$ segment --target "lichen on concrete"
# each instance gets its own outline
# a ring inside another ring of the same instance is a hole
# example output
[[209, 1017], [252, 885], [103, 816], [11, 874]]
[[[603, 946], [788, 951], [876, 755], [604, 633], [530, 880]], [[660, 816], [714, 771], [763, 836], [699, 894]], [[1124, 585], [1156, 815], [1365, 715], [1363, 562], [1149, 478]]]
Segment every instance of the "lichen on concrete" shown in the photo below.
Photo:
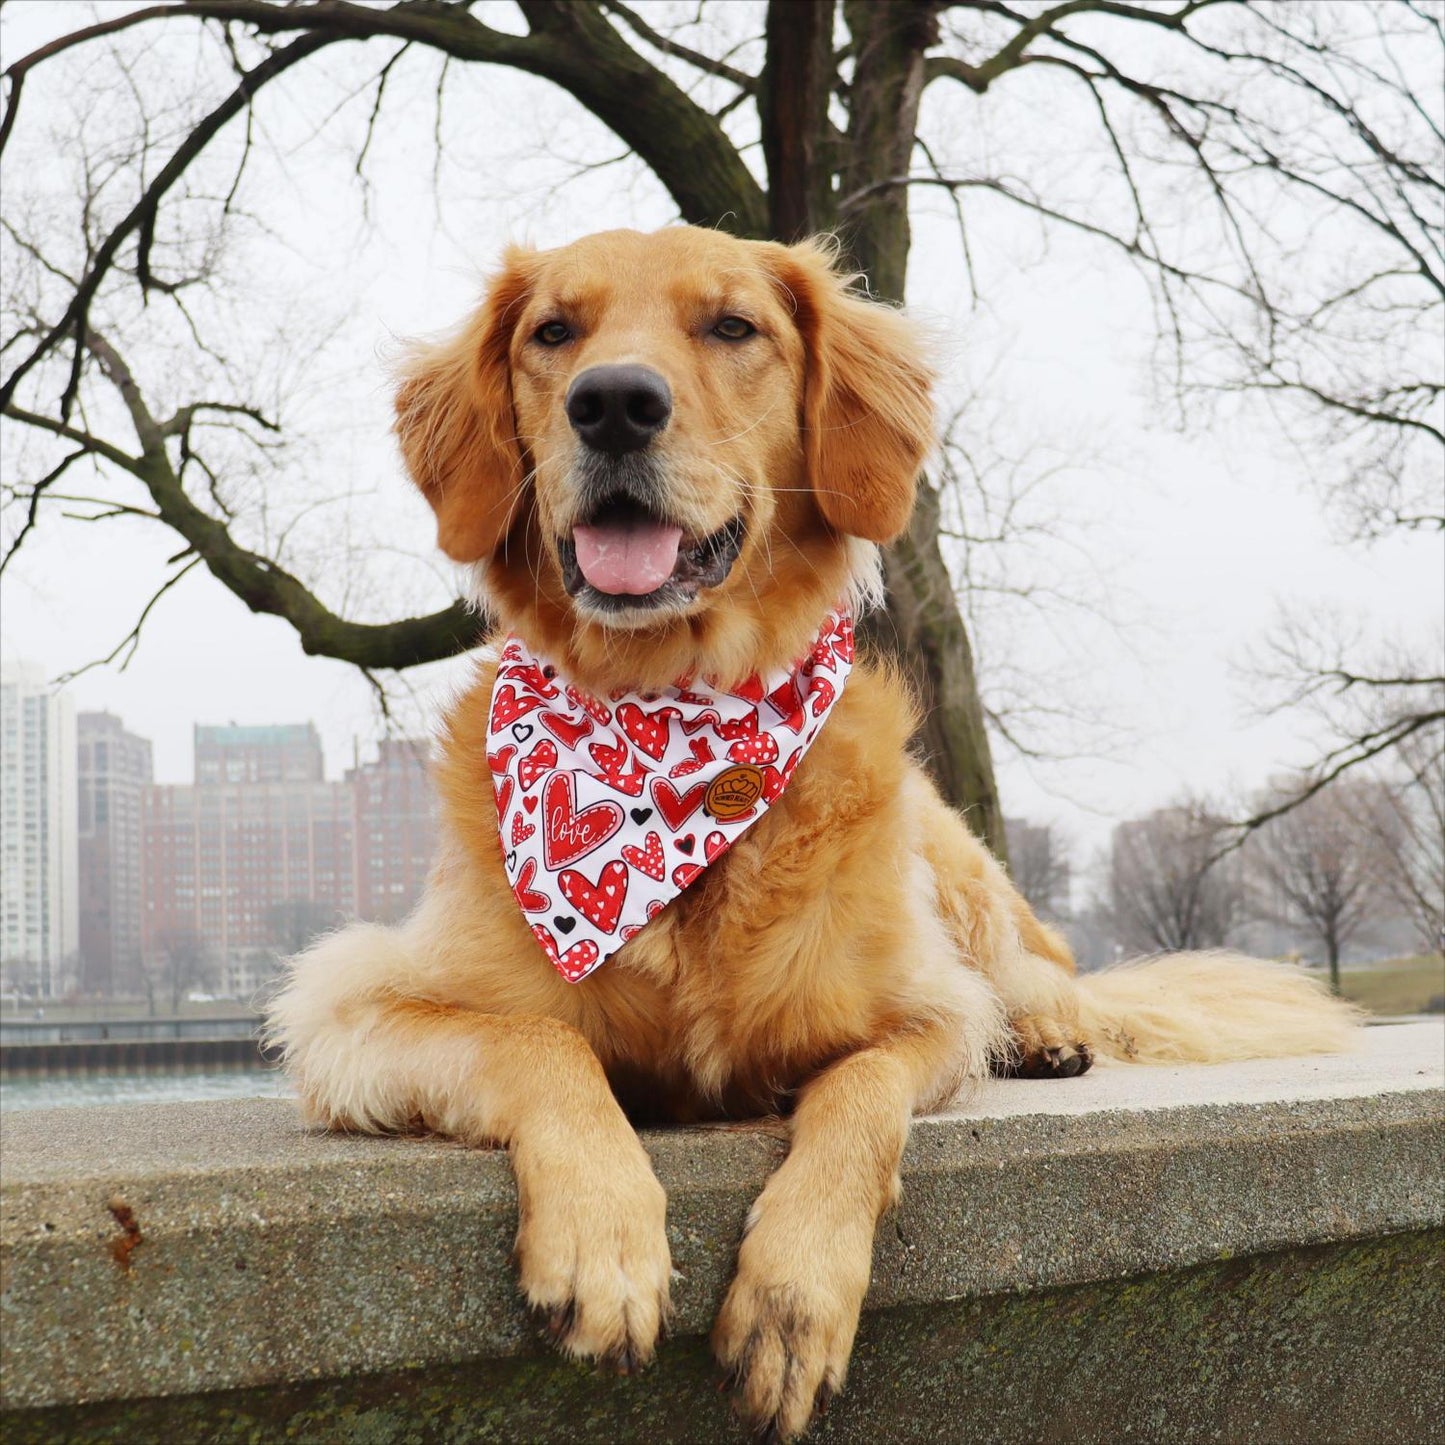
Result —
[[[847, 1390], [815, 1433], [817, 1445], [974, 1441], [996, 1445], [1221, 1442], [1225, 1445], [1421, 1445], [1435, 1437], [1445, 1405], [1445, 1237], [1436, 1232], [1271, 1254], [1136, 1279], [877, 1311], [864, 1317]], [[26, 1412], [6, 1418], [6, 1445], [282, 1445], [510, 1445], [520, 1441], [583, 1445], [737, 1445], [742, 1439], [701, 1338], [667, 1343], [654, 1367], [641, 1377], [620, 1379], [541, 1355], [303, 1385]]]

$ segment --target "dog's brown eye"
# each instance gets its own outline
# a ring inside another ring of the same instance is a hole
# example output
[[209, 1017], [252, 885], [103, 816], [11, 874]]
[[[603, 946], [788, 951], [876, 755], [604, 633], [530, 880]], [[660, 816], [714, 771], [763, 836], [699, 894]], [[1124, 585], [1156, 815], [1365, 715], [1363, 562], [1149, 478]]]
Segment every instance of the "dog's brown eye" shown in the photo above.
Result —
[[549, 321], [538, 327], [534, 333], [533, 339], [546, 346], [557, 346], [570, 339], [572, 335], [570, 328], [560, 321]]
[[740, 316], [727, 316], [716, 322], [712, 333], [725, 340], [734, 341], [744, 340], [755, 334], [757, 328]]

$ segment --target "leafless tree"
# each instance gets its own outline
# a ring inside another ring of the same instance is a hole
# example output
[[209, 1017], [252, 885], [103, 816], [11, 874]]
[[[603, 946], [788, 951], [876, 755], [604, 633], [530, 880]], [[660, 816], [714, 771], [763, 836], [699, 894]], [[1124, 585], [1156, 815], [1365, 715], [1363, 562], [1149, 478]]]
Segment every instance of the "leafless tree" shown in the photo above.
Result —
[[179, 1014], [181, 1002], [192, 989], [210, 987], [217, 978], [216, 962], [203, 937], [193, 928], [178, 928], [163, 931], [157, 940], [158, 947], [154, 955], [142, 961], [140, 972], [150, 1015], [156, 1015], [158, 994], [169, 994], [172, 1014]]
[[285, 900], [269, 907], [266, 914], [268, 940], [282, 957], [291, 957], [304, 950], [320, 935], [336, 927], [343, 921], [332, 907], [310, 898], [298, 897]]
[[1081, 477], [1092, 468], [1107, 473], [1110, 466], [1078, 432], [1049, 434], [1022, 420], [1017, 407], [995, 385], [991, 367], [958, 386], [962, 395], [943, 425], [937, 475], [940, 544], [974, 648], [984, 718], [996, 740], [1026, 760], [1044, 762], [1113, 752], [1129, 730], [1101, 683], [1102, 668], [1082, 660], [1089, 650], [1083, 640], [1100, 631], [1115, 641], [1126, 631], [1128, 611], [1107, 568], [1094, 519], [1075, 497]]
[[1055, 827], [1030, 823], [1023, 819], [1007, 818], [1006, 823], [1010, 875], [1015, 885], [1037, 913], [1047, 919], [1058, 921], [1069, 917], [1072, 911], [1070, 896], [1072, 869], [1068, 850]]
[[1185, 798], [1176, 804], [1119, 825], [1114, 831], [1108, 864], [1106, 912], [1118, 942], [1129, 950], [1148, 952], [1212, 948], [1226, 944], [1245, 914], [1245, 887], [1237, 858], [1221, 855], [1221, 841], [1229, 825], [1219, 812], [1198, 798]]
[[1324, 742], [1314, 763], [1300, 770], [1291, 784], [1267, 793], [1237, 826], [1236, 841], [1266, 826], [1293, 808], [1308, 802], [1360, 768], [1387, 765], [1415, 777], [1422, 758], [1438, 757], [1445, 737], [1445, 640], [1438, 636], [1426, 646], [1368, 646], [1337, 617], [1325, 615], [1310, 618], [1286, 617], [1267, 641], [1265, 655], [1251, 670], [1269, 699], [1265, 711], [1303, 710], [1314, 716]]
[[[16, 281], [7, 300], [0, 412], [46, 442], [9, 490], [8, 561], [45, 514], [71, 509], [92, 520], [146, 520], [176, 534], [174, 569], [204, 568], [253, 610], [285, 618], [306, 648], [376, 673], [451, 655], [475, 641], [477, 624], [459, 601], [424, 615], [358, 621], [321, 568], [298, 565], [259, 488], [285, 462], [286, 408], [258, 395], [258, 349], [236, 345], [236, 308], [216, 304], [228, 242], [251, 209], [265, 226], [266, 184], [286, 164], [261, 143], [282, 93], [325, 83], [349, 89], [365, 111], [349, 161], [364, 188], [368, 153], [404, 73], [426, 76], [443, 144], [448, 77], [463, 67], [507, 66], [563, 91], [605, 126], [669, 194], [682, 220], [784, 239], [833, 229], [877, 296], [902, 298], [910, 244], [910, 194], [937, 196], [954, 209], [961, 247], [1008, 208], [1140, 269], [1155, 289], [1164, 366], [1177, 391], [1250, 388], [1343, 430], [1351, 473], [1396, 478], [1386, 489], [1412, 515], [1424, 449], [1440, 444], [1438, 359], [1422, 341], [1441, 308], [1440, 125], [1429, 99], [1445, 37], [1438, 0], [1183, 0], [1166, 4], [1108, 0], [889, 0], [771, 0], [771, 4], [624, 4], [619, 0], [518, 0], [513, 16], [490, 25], [469, 3], [242, 0], [164, 0], [84, 27], [8, 64], [0, 151], [20, 144], [37, 90], [84, 92], [69, 135], [31, 140], [32, 174], [49, 173], [58, 153], [85, 173], [12, 205], [0, 237]], [[887, 557], [888, 609], [873, 629], [916, 678], [929, 705], [921, 748], [944, 791], [1002, 853], [1003, 828], [970, 646], [939, 545], [940, 493], [925, 485], [911, 531]], [[80, 145], [98, 62], [131, 97], [130, 132]], [[149, 53], [184, 57], [188, 78], [143, 64]], [[992, 135], [1028, 133], [1031, 143], [996, 155]], [[169, 349], [160, 367], [141, 354], [159, 343]], [[175, 569], [157, 585], [152, 607], [179, 578]], [[82, 88], [71, 60], [94, 62]], [[72, 491], [70, 473], [100, 477]], [[1274, 223], [1283, 203], [1298, 221]]]
[[1384, 898], [1409, 922], [1423, 952], [1445, 952], [1445, 731], [1414, 737], [1398, 749], [1402, 772], [1372, 788], [1356, 811], [1357, 820], [1368, 837], [1374, 853], [1377, 878]]
[[1360, 821], [1375, 807], [1379, 789], [1365, 779], [1344, 780], [1273, 818], [1252, 837], [1245, 853], [1252, 886], [1254, 910], [1261, 916], [1304, 932], [1323, 948], [1333, 990], [1339, 992], [1339, 966], [1343, 950], [1366, 931], [1379, 914], [1382, 898], [1375, 840]]

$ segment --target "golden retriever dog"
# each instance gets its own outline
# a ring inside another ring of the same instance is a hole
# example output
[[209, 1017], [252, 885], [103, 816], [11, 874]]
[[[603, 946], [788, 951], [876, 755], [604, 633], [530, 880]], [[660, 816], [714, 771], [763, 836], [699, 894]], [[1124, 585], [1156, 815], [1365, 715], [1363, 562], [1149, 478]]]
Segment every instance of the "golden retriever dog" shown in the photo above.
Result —
[[[527, 877], [515, 884], [488, 739], [498, 701], [571, 690], [603, 718], [621, 696], [674, 700], [705, 684], [715, 696], [808, 658], [832, 609], [863, 606], [878, 590], [878, 548], [904, 531], [934, 435], [930, 374], [915, 326], [854, 293], [821, 244], [786, 247], [680, 226], [652, 234], [610, 231], [553, 251], [510, 249], [479, 308], [450, 339], [410, 352], [397, 399], [397, 431], [407, 467], [436, 516], [440, 549], [472, 570], [477, 594], [515, 642], [484, 654], [444, 725], [438, 769], [445, 837], [422, 903], [400, 927], [353, 924], [297, 957], [269, 1018], [309, 1118], [335, 1130], [426, 1131], [509, 1150], [519, 1194], [519, 1285], [565, 1352], [630, 1370], [650, 1360], [668, 1315], [670, 1265], [665, 1198], [631, 1120], [692, 1122], [774, 1114], [789, 1119], [790, 1152], [754, 1204], [712, 1340], [748, 1427], [790, 1439], [842, 1385], [869, 1278], [876, 1221], [900, 1197], [899, 1167], [912, 1115], [947, 1105], [967, 1082], [995, 1072], [1074, 1077], [1096, 1060], [1209, 1061], [1347, 1047], [1352, 1016], [1297, 972], [1227, 956], [1181, 956], [1078, 979], [1064, 941], [1041, 922], [907, 751], [916, 716], [906, 688], [887, 666], [860, 656], [807, 749], [760, 812], [708, 866], [680, 865], [683, 888], [578, 983], [563, 975], [567, 939], [526, 916]], [[609, 868], [622, 888], [633, 865], [613, 860], [588, 887], [598, 908]], [[580, 828], [576, 799], [560, 798], [557, 816]], [[657, 714], [676, 736], [680, 704]]]

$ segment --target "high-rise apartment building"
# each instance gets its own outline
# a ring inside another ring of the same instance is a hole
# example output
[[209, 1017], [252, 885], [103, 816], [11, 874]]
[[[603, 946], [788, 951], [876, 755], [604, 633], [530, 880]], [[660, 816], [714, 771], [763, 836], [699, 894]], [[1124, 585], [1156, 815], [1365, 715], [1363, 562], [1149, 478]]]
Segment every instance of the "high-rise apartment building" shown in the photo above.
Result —
[[151, 742], [126, 731], [120, 719], [109, 712], [81, 712], [77, 718], [77, 773], [80, 983], [87, 992], [130, 995], [141, 988], [141, 874], [143, 794], [153, 778]]
[[69, 697], [50, 686], [39, 667], [18, 661], [0, 667], [0, 974], [5, 988], [44, 998], [61, 996], [77, 982], [78, 928], [76, 805], [76, 744], [73, 706]]

